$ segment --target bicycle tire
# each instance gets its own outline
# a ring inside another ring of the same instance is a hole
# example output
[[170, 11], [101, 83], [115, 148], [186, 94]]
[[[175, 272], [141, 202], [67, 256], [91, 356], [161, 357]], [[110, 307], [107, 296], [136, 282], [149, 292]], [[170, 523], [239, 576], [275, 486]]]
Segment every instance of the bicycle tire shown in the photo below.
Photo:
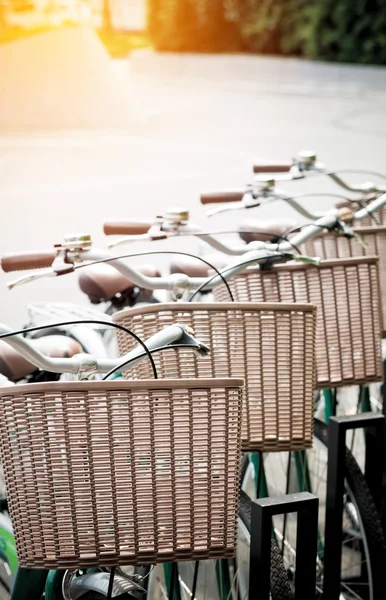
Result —
[[[365, 478], [354, 457], [348, 448], [346, 448], [345, 477], [349, 492], [356, 504], [359, 513], [364, 535], [366, 539], [365, 545], [368, 553], [367, 568], [371, 570], [371, 575], [370, 573], [372, 589], [371, 598], [375, 599], [384, 598], [384, 572], [386, 561], [386, 547], [379, 513], [376, 508], [367, 483]], [[328, 448], [328, 426], [319, 420], [315, 420], [315, 427], [314, 434], [317, 439]]]
[[[272, 535], [271, 540], [271, 558], [270, 581], [271, 596], [273, 600], [293, 600], [294, 596], [283, 561], [281, 553], [277, 545], [275, 540]], [[240, 493], [239, 512], [239, 517], [249, 532], [251, 531], [251, 499], [241, 489]]]

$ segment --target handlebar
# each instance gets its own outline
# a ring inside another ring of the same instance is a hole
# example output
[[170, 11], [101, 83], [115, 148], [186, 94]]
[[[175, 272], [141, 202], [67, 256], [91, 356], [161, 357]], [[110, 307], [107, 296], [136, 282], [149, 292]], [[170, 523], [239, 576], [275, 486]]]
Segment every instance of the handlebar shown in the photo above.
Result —
[[[173, 274], [167, 277], [149, 277], [123, 262], [120, 258], [112, 255], [107, 250], [89, 249], [67, 253], [67, 263], [73, 265], [73, 270], [80, 267], [80, 263], [89, 264], [96, 261], [108, 262], [127, 278], [140, 288], [150, 290], [168, 290], [173, 291], [177, 298], [181, 298], [185, 291], [196, 288], [211, 289], [223, 283], [224, 278], [229, 279], [245, 268], [245, 264], [262, 263], [276, 256], [281, 260], [288, 260], [295, 257], [292, 253], [294, 245], [302, 244], [310, 237], [319, 232], [323, 228], [331, 228], [337, 225], [337, 218], [335, 214], [325, 216], [316, 223], [307, 227], [293, 238], [290, 242], [282, 242], [278, 244], [270, 244], [263, 242], [254, 242], [254, 250], [244, 253], [241, 258], [230, 263], [222, 272], [223, 277], [218, 276], [206, 278], [191, 278], [183, 274]], [[28, 277], [10, 283], [8, 287], [13, 287], [31, 280], [40, 276], [32, 274]], [[52, 270], [49, 274], [58, 275], [69, 273], [68, 268], [65, 272]], [[285, 252], [286, 258], [282, 259]]]
[[53, 262], [56, 257], [57, 253], [55, 250], [49, 250], [45, 251], [36, 251], [7, 254], [0, 258], [1, 267], [4, 272], [8, 272], [26, 270], [42, 269], [51, 267]]
[[[237, 202], [233, 202], [225, 197], [224, 202], [225, 206], [214, 209], [208, 214], [212, 215], [229, 210], [238, 210], [259, 207], [277, 200], [281, 200], [287, 203], [302, 216], [306, 218], [314, 221], [323, 216], [322, 214], [312, 213], [297, 201], [300, 199], [313, 196], [328, 196], [340, 199], [340, 204], [339, 208], [347, 208], [350, 213], [350, 206], [356, 204], [339, 194], [328, 193], [318, 194], [307, 193], [295, 195], [290, 195], [285, 191], [280, 189], [275, 186], [275, 181], [268, 178], [265, 182], [261, 182], [259, 187], [245, 189], [241, 200]], [[386, 186], [385, 192], [374, 201], [370, 202], [365, 209], [352, 213], [352, 218], [359, 221], [368, 216], [369, 212], [376, 212], [380, 208], [386, 204]], [[217, 204], [224, 193], [220, 192], [213, 192], [212, 195], [218, 198]]]
[[253, 166], [253, 171], [255, 174], [268, 173], [285, 173], [289, 172], [293, 164], [291, 161], [282, 161], [278, 162], [256, 162]]
[[229, 190], [221, 192], [205, 192], [201, 194], [200, 198], [201, 204], [205, 205], [210, 204], [233, 202], [241, 201], [246, 193], [246, 190], [238, 189], [240, 190]]
[[[284, 179], [287, 181], [301, 179], [311, 175], [324, 175], [330, 178], [341, 187], [350, 192], [362, 194], [382, 194], [386, 193], [386, 185], [377, 185], [372, 182], [365, 182], [354, 185], [350, 185], [339, 176], [339, 173], [347, 172], [347, 170], [330, 170], [324, 164], [317, 161], [316, 154], [312, 151], [300, 151], [293, 160], [288, 162], [281, 161], [276, 163], [272, 162], [256, 163], [252, 166], [255, 174], [285, 173]], [[371, 175], [380, 175], [373, 172], [359, 169], [355, 172]]]
[[104, 222], [103, 228], [105, 235], [142, 235], [147, 233], [154, 223], [146, 221], [139, 220], [127, 221], [113, 220], [109, 220]]
[[[244, 259], [259, 262], [267, 260], [267, 253], [281, 253], [292, 254], [293, 248], [302, 245], [310, 238], [320, 233], [322, 229], [333, 230], [340, 226], [342, 220], [350, 220], [354, 216], [356, 220], [360, 221], [386, 204], [386, 193], [356, 213], [346, 209], [339, 211], [334, 210], [318, 219], [292, 238], [290, 242], [283, 241], [277, 244], [261, 242], [253, 242], [249, 245], [231, 249], [209, 235], [201, 233], [193, 227], [191, 233], [197, 235], [218, 249], [238, 256], [243, 255], [243, 261], [233, 262], [225, 269], [226, 279], [234, 275], [244, 268], [243, 264]], [[140, 288], [148, 290], [186, 290], [205, 285], [206, 278], [190, 278], [180, 274], [173, 274], [168, 277], [150, 277], [125, 264], [120, 258], [113, 255], [107, 251], [90, 248], [76, 251], [67, 251], [66, 258], [66, 269], [55, 268], [55, 263], [52, 269], [48, 269], [42, 274], [36, 273], [7, 284], [11, 288], [43, 276], [55, 276], [71, 272], [76, 268], [75, 263], [88, 263], [97, 261], [108, 262], [118, 270], [123, 276], [127, 278]], [[218, 276], [207, 289], [211, 289], [224, 281]], [[343, 234], [354, 237], [354, 233], [345, 226]], [[178, 292], [178, 297], [182, 297], [183, 293]], [[252, 250], [246, 253], [246, 249]]]
[[[128, 363], [132, 366], [144, 358], [146, 354], [140, 345], [125, 355], [114, 359], [103, 358], [99, 359], [87, 354], [79, 354], [69, 358], [55, 358], [44, 355], [25, 338], [20, 335], [8, 336], [4, 340], [26, 359], [37, 367], [46, 371], [57, 373], [71, 373], [84, 378], [96, 373], [109, 372], [123, 363]], [[204, 356], [209, 352], [209, 348], [196, 339], [189, 328], [178, 324], [174, 324], [164, 329], [151, 337], [144, 342], [150, 352], [154, 352], [161, 348], [174, 345], [178, 342], [182, 343], [187, 347], [191, 347]], [[12, 330], [7, 326], [0, 323], [0, 339], [5, 334], [12, 334]]]

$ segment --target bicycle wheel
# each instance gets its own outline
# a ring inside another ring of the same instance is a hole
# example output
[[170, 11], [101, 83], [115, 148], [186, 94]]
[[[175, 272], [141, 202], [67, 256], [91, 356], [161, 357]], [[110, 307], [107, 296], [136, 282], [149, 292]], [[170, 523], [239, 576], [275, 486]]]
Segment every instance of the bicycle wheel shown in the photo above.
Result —
[[[183, 563], [178, 563], [178, 585], [174, 585], [174, 600], [193, 600], [193, 595], [196, 600], [223, 600], [235, 598], [229, 587], [230, 575], [228, 568], [228, 561], [225, 561], [222, 565], [226, 562], [226, 575], [215, 566], [221, 561], [207, 560], [197, 563], [188, 561]], [[147, 594], [147, 600], [168, 600], [170, 597], [170, 566], [159, 564], [154, 567], [150, 573]], [[196, 585], [194, 582], [196, 576]]]
[[[237, 563], [238, 581], [239, 600], [246, 600], [249, 595], [249, 565], [250, 543], [251, 519], [251, 500], [243, 490], [240, 491], [240, 506], [239, 511], [238, 534]], [[270, 574], [271, 596], [272, 600], [285, 600], [293, 599], [294, 595], [284, 565], [282, 555], [275, 540], [272, 536], [271, 543], [271, 570]]]
[[[200, 562], [198, 571], [196, 564], [191, 562], [179, 563], [179, 571], [178, 576], [179, 582], [178, 591], [173, 598], [183, 600], [213, 600], [218, 598], [222, 600], [246, 600], [249, 596], [249, 559], [251, 516], [251, 499], [241, 490], [238, 519], [238, 543], [236, 560], [230, 560], [216, 561], [212, 560]], [[293, 600], [294, 595], [285, 569], [280, 551], [274, 539], [272, 539], [271, 548], [271, 600]], [[161, 565], [157, 565], [150, 574], [147, 598], [153, 600], [167, 600], [169, 596], [165, 573], [165, 568]], [[196, 584], [194, 583], [195, 575], [196, 569]]]
[[[351, 453], [346, 450], [346, 474], [344, 502], [341, 583], [341, 598], [347, 600], [359, 599], [364, 600], [375, 600], [379, 597], [379, 590], [383, 589], [383, 574], [385, 562], [385, 547], [379, 515], [372, 500], [366, 481]], [[274, 495], [302, 491], [310, 491], [320, 497], [319, 518], [318, 553], [316, 568], [317, 576], [316, 599], [323, 595], [323, 549], [327, 464], [328, 429], [326, 424], [315, 420], [315, 447], [306, 453], [274, 453], [265, 456], [264, 467], [270, 495]], [[284, 564], [290, 578], [294, 578], [296, 557], [296, 519], [294, 515], [274, 518], [274, 531], [282, 551]], [[243, 464], [242, 477], [242, 485], [249, 495], [254, 495], [254, 464], [247, 458]]]

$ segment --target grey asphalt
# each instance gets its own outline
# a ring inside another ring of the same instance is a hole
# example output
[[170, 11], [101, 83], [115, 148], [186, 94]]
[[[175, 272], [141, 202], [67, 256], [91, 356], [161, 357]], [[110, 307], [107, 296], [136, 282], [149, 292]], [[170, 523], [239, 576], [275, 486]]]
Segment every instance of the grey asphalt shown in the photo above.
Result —
[[[101, 224], [107, 217], [146, 218], [160, 214], [170, 203], [188, 207], [194, 220], [205, 227], [234, 228], [236, 218], [291, 215], [289, 207], [275, 204], [261, 211], [235, 217], [234, 213], [209, 221], [198, 201], [199, 191], [242, 186], [252, 180], [251, 165], [255, 158], [278, 159], [289, 158], [302, 148], [313, 148], [321, 160], [334, 168], [364, 168], [386, 172], [386, 69], [311, 63], [296, 60], [235, 55], [203, 56], [159, 56], [143, 50], [127, 60], [114, 62], [114, 68], [128, 91], [133, 113], [132, 124], [120, 129], [102, 130], [26, 130], [0, 132], [0, 252], [46, 248], [61, 240], [63, 235], [76, 231], [90, 232], [98, 246], [105, 243]], [[4, 283], [11, 277], [0, 274], [0, 320], [16, 326], [25, 323], [25, 302], [47, 300], [87, 302], [78, 289], [75, 275], [43, 280], [8, 292]], [[284, 185], [293, 191], [318, 190], [338, 191], [333, 185], [321, 179]], [[311, 199], [311, 208], [331, 206], [331, 200]], [[184, 241], [180, 248], [196, 248], [195, 242]]]

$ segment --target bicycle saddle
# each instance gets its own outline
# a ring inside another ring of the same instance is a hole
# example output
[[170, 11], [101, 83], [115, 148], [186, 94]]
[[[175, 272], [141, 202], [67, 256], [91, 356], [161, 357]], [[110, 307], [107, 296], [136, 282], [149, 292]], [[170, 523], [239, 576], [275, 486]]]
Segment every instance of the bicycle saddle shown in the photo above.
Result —
[[[36, 371], [36, 367], [22, 356], [4, 341], [0, 340], [0, 373], [12, 381], [16, 381]], [[58, 335], [51, 335], [45, 337], [29, 340], [35, 347], [39, 351], [46, 356], [58, 358], [69, 358], [76, 354], [84, 352], [81, 346], [77, 341], [69, 337]]]
[[[183, 256], [172, 261], [170, 265], [170, 273], [181, 273], [193, 278], [204, 278], [211, 274], [212, 274], [212, 268], [197, 258], [198, 259]], [[224, 267], [231, 261], [218, 255], [206, 255], [202, 258], [214, 266], [219, 270]]]
[[275, 242], [288, 232], [291, 229], [296, 226], [296, 222], [290, 219], [260, 220], [255, 220], [247, 220], [242, 222], [239, 227], [239, 235], [244, 242], [249, 243], [254, 241]]
[[[137, 287], [137, 286], [113, 267], [107, 264], [96, 264], [82, 271], [78, 281], [80, 289], [87, 295], [92, 303], [97, 303], [111, 300], [117, 295]], [[159, 277], [160, 273], [157, 268], [151, 265], [145, 265], [136, 268], [141, 274], [151, 277]]]

